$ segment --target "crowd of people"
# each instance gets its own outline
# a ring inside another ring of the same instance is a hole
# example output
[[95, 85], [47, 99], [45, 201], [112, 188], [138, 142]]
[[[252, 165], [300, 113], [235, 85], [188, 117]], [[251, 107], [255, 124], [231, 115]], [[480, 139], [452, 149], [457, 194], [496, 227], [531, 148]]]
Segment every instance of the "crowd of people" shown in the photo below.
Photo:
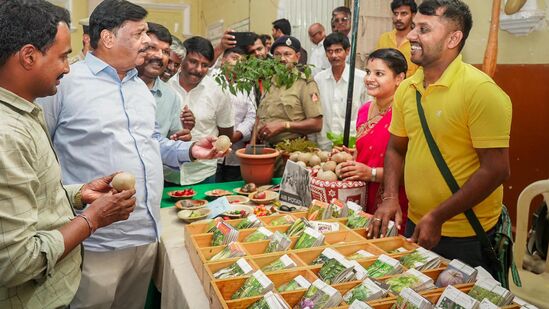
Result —
[[[333, 9], [330, 35], [322, 24], [314, 23], [307, 29], [313, 48], [306, 52], [299, 40], [291, 35], [291, 24], [286, 18], [272, 21], [272, 36], [251, 33], [246, 44], [240, 44], [229, 28], [216, 46], [200, 35], [181, 40], [160, 24], [147, 20], [147, 10], [126, 0], [103, 0], [84, 24], [83, 49], [69, 67], [70, 41], [70, 19], [68, 11], [43, 0], [4, 0], [0, 4], [0, 234], [0, 308], [143, 308], [156, 257], [160, 231], [159, 209], [164, 185], [186, 185], [241, 180], [239, 161], [234, 152], [249, 143], [256, 123], [258, 140], [270, 146], [284, 140], [305, 137], [316, 142], [321, 149], [329, 151], [334, 147], [326, 134], [343, 133], [349, 78], [351, 11], [346, 6]], [[394, 220], [399, 230], [411, 240], [448, 258], [458, 258], [467, 263], [494, 271], [463, 212], [472, 208], [486, 233], [491, 236], [502, 211], [502, 184], [509, 176], [508, 152], [511, 120], [511, 100], [488, 76], [462, 60], [461, 51], [472, 27], [472, 15], [467, 5], [459, 0], [426, 0], [418, 7], [414, 0], [392, 0], [394, 30], [383, 34], [368, 58], [364, 70], [355, 69], [352, 102], [351, 135], [356, 135], [355, 160], [344, 163], [340, 173], [344, 179], [366, 181], [369, 191], [364, 210], [374, 215], [369, 231], [369, 237], [384, 237], [389, 221]], [[273, 84], [268, 92], [261, 89], [251, 93], [228, 93], [215, 80], [224, 69], [248, 58], [275, 59], [294, 71], [309, 63], [313, 75], [302, 74], [289, 88]], [[460, 189], [455, 193], [449, 188], [431, 154], [427, 134], [432, 135]], [[119, 171], [131, 172], [136, 178], [135, 189], [117, 191], [109, 184]], [[213, 145], [221, 134], [231, 138], [231, 150], [219, 153]]]

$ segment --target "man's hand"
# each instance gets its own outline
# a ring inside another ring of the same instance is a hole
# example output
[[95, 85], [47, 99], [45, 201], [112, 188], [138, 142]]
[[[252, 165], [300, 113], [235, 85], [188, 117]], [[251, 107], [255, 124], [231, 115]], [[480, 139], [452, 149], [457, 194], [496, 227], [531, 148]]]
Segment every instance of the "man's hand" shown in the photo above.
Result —
[[279, 121], [274, 121], [272, 122], [266, 123], [260, 128], [258, 132], [259, 134], [259, 138], [263, 140], [268, 140], [273, 137], [281, 133], [285, 130], [285, 122]]
[[99, 198], [106, 194], [110, 193], [113, 189], [110, 184], [114, 176], [119, 173], [115, 173], [108, 176], [101, 177], [83, 185], [80, 191], [81, 195], [81, 199], [83, 204], [90, 204]]
[[195, 124], [195, 119], [194, 115], [187, 105], [185, 105], [182, 110], [180, 114], [180, 118], [181, 122], [183, 128], [186, 129], [190, 131], [194, 128]]
[[415, 227], [414, 232], [412, 236], [409, 240], [410, 242], [414, 242], [428, 250], [432, 249], [434, 247], [439, 243], [441, 236], [442, 222], [434, 217], [429, 213], [422, 217]]
[[117, 221], [126, 220], [134, 209], [136, 204], [136, 199], [134, 196], [136, 192], [135, 189], [127, 190], [117, 193], [110, 192], [105, 194], [97, 199], [87, 207], [84, 213], [91, 221], [95, 229], [107, 226]]
[[193, 158], [198, 159], [212, 159], [219, 158], [223, 157], [231, 151], [230, 147], [226, 152], [219, 152], [215, 149], [214, 144], [218, 137], [211, 136], [207, 136], [197, 141], [193, 144], [189, 150]]
[[221, 39], [219, 44], [222, 51], [224, 51], [227, 49], [233, 48], [235, 47], [237, 43], [236, 38], [230, 33], [235, 32], [235, 31], [231, 29], [227, 29], [224, 33]]
[[345, 180], [350, 180], [369, 181], [372, 177], [372, 169], [368, 166], [362, 163], [354, 161], [349, 161], [342, 163], [340, 171], [341, 178]]
[[402, 211], [400, 207], [398, 198], [398, 194], [389, 197], [385, 197], [385, 199], [376, 211], [374, 215], [367, 228], [368, 234], [368, 238], [383, 238], [387, 233], [388, 225], [390, 220], [394, 219], [397, 229], [400, 230], [402, 221]]
[[171, 140], [186, 141], [191, 141], [192, 139], [191, 131], [189, 129], [185, 129], [185, 128], [171, 135], [170, 138]]

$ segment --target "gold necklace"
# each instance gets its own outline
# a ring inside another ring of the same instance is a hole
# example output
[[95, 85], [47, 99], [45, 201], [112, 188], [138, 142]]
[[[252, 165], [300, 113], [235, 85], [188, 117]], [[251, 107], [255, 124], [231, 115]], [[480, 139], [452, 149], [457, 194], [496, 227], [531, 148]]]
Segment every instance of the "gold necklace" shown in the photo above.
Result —
[[[392, 105], [392, 99], [387, 106], [386, 108], [382, 109], [380, 109], [377, 103], [378, 102], [373, 102], [375, 108], [376, 111], [377, 109], [377, 113], [373, 113], [373, 115], [367, 119], [368, 124], [370, 122], [377, 117], [382, 117], [391, 109]], [[374, 109], [372, 109], [372, 112], [374, 111]]]

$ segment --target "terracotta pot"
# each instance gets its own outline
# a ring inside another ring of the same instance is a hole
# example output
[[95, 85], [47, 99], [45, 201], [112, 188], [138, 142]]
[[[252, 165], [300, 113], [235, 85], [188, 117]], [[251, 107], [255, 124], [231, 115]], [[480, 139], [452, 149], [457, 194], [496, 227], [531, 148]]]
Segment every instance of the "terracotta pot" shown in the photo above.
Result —
[[274, 172], [275, 164], [277, 157], [281, 154], [275, 149], [269, 148], [265, 148], [262, 154], [245, 154], [245, 149], [240, 149], [235, 152], [240, 161], [240, 168], [242, 177], [246, 183], [252, 182], [258, 185], [262, 185], [271, 184], [272, 179]]

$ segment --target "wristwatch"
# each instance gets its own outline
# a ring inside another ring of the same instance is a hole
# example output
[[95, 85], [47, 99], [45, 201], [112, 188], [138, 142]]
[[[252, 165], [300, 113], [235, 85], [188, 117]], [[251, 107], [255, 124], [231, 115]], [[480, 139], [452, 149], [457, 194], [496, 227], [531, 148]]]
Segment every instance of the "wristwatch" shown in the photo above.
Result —
[[376, 168], [372, 168], [371, 171], [371, 177], [370, 181], [373, 182], [377, 181], [376, 180], [377, 173], [377, 169]]
[[288, 132], [291, 128], [291, 123], [288, 121], [286, 121], [285, 124], [285, 128]]

